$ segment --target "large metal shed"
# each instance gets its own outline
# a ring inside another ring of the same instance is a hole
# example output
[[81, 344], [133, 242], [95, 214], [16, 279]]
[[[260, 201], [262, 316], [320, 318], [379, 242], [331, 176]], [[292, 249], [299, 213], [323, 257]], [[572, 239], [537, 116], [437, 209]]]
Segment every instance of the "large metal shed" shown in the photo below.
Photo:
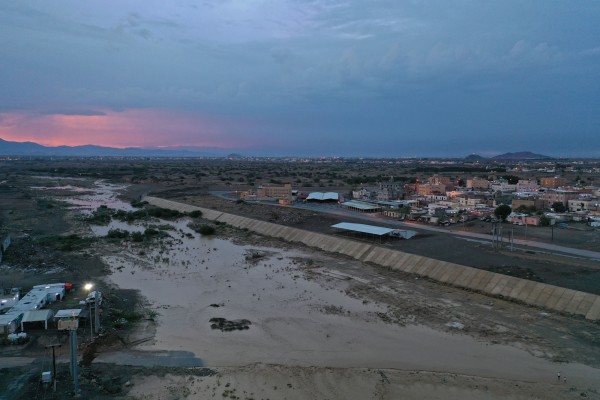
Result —
[[48, 320], [50, 320], [54, 314], [52, 310], [46, 309], [41, 310], [37, 310], [27, 311], [23, 314], [23, 318], [21, 321], [21, 330], [24, 331], [25, 323], [43, 322], [45, 329], [48, 329]]

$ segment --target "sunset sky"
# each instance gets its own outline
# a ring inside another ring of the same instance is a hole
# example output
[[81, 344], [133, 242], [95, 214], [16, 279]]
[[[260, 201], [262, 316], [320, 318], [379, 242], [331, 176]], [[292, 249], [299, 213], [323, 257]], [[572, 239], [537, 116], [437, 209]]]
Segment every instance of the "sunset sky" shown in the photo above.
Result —
[[119, 147], [209, 147], [248, 155], [417, 156], [463, 156], [473, 153], [486, 155], [525, 150], [556, 156], [600, 156], [600, 1], [520, 0], [370, 0], [171, 0], [37, 1], [0, 1], [0, 138], [13, 141], [32, 141], [49, 146], [91, 144]]

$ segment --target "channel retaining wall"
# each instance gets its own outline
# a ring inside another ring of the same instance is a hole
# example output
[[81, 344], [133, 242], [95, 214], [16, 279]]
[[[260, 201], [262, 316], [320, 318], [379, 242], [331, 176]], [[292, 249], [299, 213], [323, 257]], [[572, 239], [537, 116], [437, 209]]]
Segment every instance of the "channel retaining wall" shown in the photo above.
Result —
[[600, 296], [592, 294], [531, 281], [430, 258], [402, 252], [365, 243], [271, 223], [155, 197], [146, 196], [143, 200], [153, 205], [182, 212], [201, 211], [204, 218], [229, 224], [238, 228], [245, 228], [266, 236], [276, 237], [286, 241], [299, 243], [328, 252], [342, 254], [364, 262], [369, 262], [396, 270], [425, 277], [450, 285], [476, 291], [493, 296], [498, 296], [559, 312], [580, 315], [590, 320], [600, 320]]

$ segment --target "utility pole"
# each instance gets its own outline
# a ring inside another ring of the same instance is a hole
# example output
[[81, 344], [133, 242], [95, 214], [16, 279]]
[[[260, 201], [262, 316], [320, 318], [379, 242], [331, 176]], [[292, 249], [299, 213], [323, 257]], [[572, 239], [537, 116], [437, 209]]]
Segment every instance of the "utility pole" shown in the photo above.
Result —
[[93, 313], [92, 306], [91, 302], [88, 303], [89, 311], [89, 315], [90, 333], [90, 342], [94, 341], [93, 340], [93, 322], [92, 315]]
[[510, 246], [510, 250], [511, 252], [514, 251], [514, 228], [512, 228], [511, 231]]
[[[100, 319], [98, 307], [99, 306], [98, 301], [98, 297], [94, 298], [94, 325], [96, 334], [98, 334], [100, 330]], [[98, 296], [98, 291], [97, 294], [97, 295]]]
[[71, 373], [73, 378], [74, 390], [75, 396], [79, 396], [78, 368], [77, 357], [77, 333], [75, 329], [70, 329], [70, 351]]
[[53, 365], [52, 378], [53, 389], [55, 393], [56, 391], [56, 364], [55, 351], [55, 347], [61, 347], [61, 344], [54, 344], [50, 345], [47, 345], [46, 348], [52, 348], [52, 363]]
[[499, 230], [499, 249], [502, 250], [503, 244], [503, 234], [502, 225], [502, 221], [500, 221], [498, 222]]

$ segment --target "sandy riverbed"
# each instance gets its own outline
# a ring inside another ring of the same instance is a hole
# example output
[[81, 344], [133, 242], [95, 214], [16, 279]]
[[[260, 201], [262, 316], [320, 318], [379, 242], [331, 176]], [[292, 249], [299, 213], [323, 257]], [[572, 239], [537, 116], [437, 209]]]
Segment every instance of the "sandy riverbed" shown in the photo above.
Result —
[[[154, 341], [134, 347], [136, 353], [160, 354], [164, 351], [192, 353], [204, 366], [217, 367], [224, 380], [234, 380], [241, 391], [261, 393], [261, 398], [278, 398], [286, 386], [288, 398], [362, 398], [381, 390], [390, 395], [407, 392], [436, 398], [445, 393], [443, 380], [435, 383], [442, 375], [461, 376], [451, 385], [454, 398], [481, 398], [480, 382], [493, 381], [492, 387], [502, 389], [502, 382], [530, 387], [522, 397], [523, 388], [510, 393], [505, 391], [493, 392], [500, 398], [531, 398], [532, 393], [553, 393], [557, 370], [569, 378], [568, 387], [598, 390], [598, 370], [581, 364], [557, 364], [513, 346], [485, 342], [463, 334], [453, 334], [418, 325], [397, 325], [383, 322], [377, 314], [387, 312], [388, 304], [360, 300], [347, 294], [348, 289], [356, 283], [367, 285], [376, 284], [361, 277], [344, 272], [346, 261], [296, 251], [236, 245], [227, 240], [202, 238], [188, 231], [185, 220], [175, 224], [174, 239], [170, 245], [157, 248], [142, 257], [131, 252], [105, 256], [105, 262], [114, 269], [109, 280], [120, 287], [139, 290], [159, 314]], [[212, 329], [209, 320], [214, 317], [251, 320], [250, 330], [223, 332]], [[220, 381], [211, 378], [197, 386], [188, 385], [190, 398], [202, 398], [211, 391], [221, 390]], [[137, 363], [128, 353], [104, 353], [95, 362]], [[151, 397], [158, 389], [148, 390], [148, 381], [141, 379], [130, 394]], [[411, 382], [408, 371], [429, 371], [423, 383]], [[385, 388], [377, 389], [382, 377], [366, 369], [389, 371]], [[350, 388], [356, 383], [355, 390], [340, 390], [340, 386], [326, 381], [327, 377]], [[161, 379], [159, 385], [167, 386], [172, 377]], [[266, 388], [272, 385], [281, 387], [279, 392]], [[287, 376], [294, 390], [288, 387], [283, 375]], [[381, 286], [383, 292], [391, 290], [386, 284]], [[464, 386], [467, 381], [475, 382], [472, 387]], [[264, 385], [256, 380], [261, 375]], [[261, 254], [257, 260], [252, 254]]]
[[[201, 365], [215, 368], [217, 375], [203, 378], [172, 376], [157, 378], [151, 375], [135, 378], [129, 395], [139, 399], [205, 398], [209, 395], [245, 398], [333, 398], [337, 399], [396, 398], [402, 394], [407, 398], [473, 399], [480, 398], [578, 398], [582, 392], [591, 399], [600, 392], [600, 370], [578, 363], [558, 363], [534, 355], [552, 356], [552, 349], [494, 343], [462, 333], [463, 326], [471, 321], [468, 316], [475, 307], [459, 300], [467, 294], [453, 289], [453, 299], [444, 299], [399, 277], [391, 277], [371, 267], [317, 253], [255, 245], [239, 245], [227, 240], [202, 237], [187, 228], [187, 220], [157, 223], [171, 225], [170, 238], [143, 252], [134, 245], [107, 251], [103, 258], [113, 273], [105, 279], [121, 288], [139, 290], [158, 315], [156, 324], [139, 327], [138, 337], [153, 333], [155, 339], [136, 346], [130, 354], [123, 351], [100, 353], [95, 363], [135, 363], [136, 355], [147, 354], [144, 363], [169, 355], [187, 353]], [[395, 302], [396, 297], [423, 306], [431, 300], [432, 307], [426, 308], [433, 318], [443, 317], [449, 326], [456, 327], [455, 333], [418, 322], [428, 314], [413, 317], [414, 309], [406, 310], [404, 319], [387, 321], [382, 315], [403, 313]], [[249, 330], [226, 332], [212, 329], [209, 320], [214, 317], [251, 320]], [[94, 228], [95, 233], [102, 236], [110, 228], [141, 230], [140, 226], [113, 222], [110, 227]], [[529, 314], [531, 310], [512, 304], [512, 312]], [[556, 382], [557, 371], [568, 377], [568, 382]], [[497, 332], [504, 332], [506, 328], [496, 323]], [[361, 288], [369, 287], [369, 297]]]

